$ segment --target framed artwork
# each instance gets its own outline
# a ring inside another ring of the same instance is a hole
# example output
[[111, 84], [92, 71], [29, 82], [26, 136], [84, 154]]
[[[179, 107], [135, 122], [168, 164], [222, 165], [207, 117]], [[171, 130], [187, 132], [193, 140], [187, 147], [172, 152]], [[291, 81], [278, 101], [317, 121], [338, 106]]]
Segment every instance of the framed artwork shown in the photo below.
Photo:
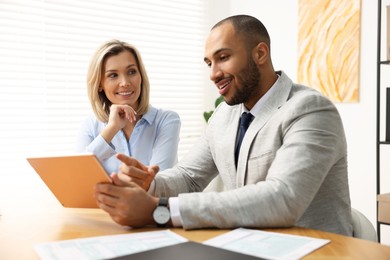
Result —
[[297, 75], [299, 83], [312, 87], [318, 90], [335, 102], [359, 102], [359, 89], [360, 29], [360, 14], [361, 0], [298, 0], [298, 73]]

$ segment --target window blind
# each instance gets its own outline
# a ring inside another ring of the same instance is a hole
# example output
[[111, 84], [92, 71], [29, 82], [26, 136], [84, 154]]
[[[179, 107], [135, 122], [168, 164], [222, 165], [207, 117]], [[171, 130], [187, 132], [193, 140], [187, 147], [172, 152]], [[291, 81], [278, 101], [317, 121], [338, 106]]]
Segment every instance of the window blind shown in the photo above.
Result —
[[205, 5], [203, 0], [172, 0], [168, 1], [152, 0], [85, 0], [81, 1], [73, 0], [62, 1], [58, 0], [1, 0], [0, 5], [0, 112], [1, 119], [0, 140], [0, 162], [3, 169], [14, 169], [25, 162], [27, 156], [68, 153], [73, 151], [76, 134], [83, 119], [92, 112], [87, 95], [86, 84], [86, 73], [92, 55], [103, 42], [115, 38], [134, 44], [141, 52], [151, 82], [151, 104], [159, 108], [170, 109], [179, 113], [182, 121], [179, 149], [179, 158], [186, 153], [202, 132], [204, 125], [203, 112], [204, 66], [202, 62], [205, 26]]

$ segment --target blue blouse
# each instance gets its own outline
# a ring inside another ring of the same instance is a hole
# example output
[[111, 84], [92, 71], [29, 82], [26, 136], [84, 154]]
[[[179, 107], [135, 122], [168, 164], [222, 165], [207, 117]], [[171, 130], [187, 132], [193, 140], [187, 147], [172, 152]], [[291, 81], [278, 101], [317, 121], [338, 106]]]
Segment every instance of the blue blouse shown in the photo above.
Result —
[[109, 144], [100, 134], [107, 124], [99, 121], [93, 116], [88, 117], [81, 126], [76, 143], [76, 151], [82, 153], [92, 153], [96, 155], [108, 173], [117, 172], [121, 162], [114, 156], [118, 153], [122, 153], [133, 157], [146, 165], [158, 165], [161, 170], [173, 167], [177, 163], [178, 159], [177, 155], [181, 123], [179, 115], [176, 112], [154, 108], [150, 104], [148, 112], [136, 123], [129, 141], [127, 141], [123, 131], [119, 131]]

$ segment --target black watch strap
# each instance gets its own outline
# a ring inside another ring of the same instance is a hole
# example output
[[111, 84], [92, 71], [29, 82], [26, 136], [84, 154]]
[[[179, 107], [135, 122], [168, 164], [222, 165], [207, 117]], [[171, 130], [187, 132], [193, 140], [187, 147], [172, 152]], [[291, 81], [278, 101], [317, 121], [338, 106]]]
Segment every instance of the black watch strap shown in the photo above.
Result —
[[168, 197], [160, 197], [159, 201], [158, 206], [163, 206], [168, 207], [168, 203], [169, 199]]

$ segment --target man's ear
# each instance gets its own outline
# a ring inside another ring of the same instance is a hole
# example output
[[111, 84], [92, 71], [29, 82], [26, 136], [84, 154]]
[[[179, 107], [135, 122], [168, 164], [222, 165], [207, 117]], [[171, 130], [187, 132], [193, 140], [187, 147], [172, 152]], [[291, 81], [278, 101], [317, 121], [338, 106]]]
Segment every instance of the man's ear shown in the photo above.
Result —
[[259, 65], [265, 64], [268, 61], [269, 57], [269, 48], [266, 43], [262, 42], [260, 42], [253, 48], [252, 55], [254, 62]]

